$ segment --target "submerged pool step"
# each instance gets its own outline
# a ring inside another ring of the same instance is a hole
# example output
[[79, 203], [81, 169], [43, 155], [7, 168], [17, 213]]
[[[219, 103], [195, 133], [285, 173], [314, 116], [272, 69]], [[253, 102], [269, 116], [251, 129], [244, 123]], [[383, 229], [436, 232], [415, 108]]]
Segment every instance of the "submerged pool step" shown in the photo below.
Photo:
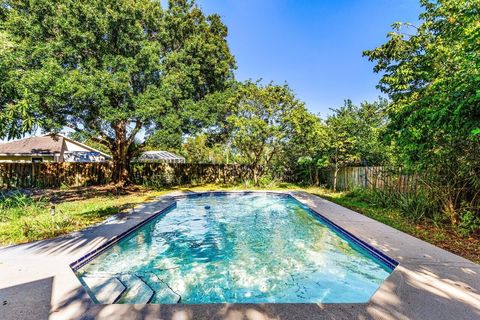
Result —
[[103, 304], [110, 304], [115, 303], [126, 290], [126, 288], [122, 282], [118, 279], [114, 277], [102, 277], [88, 276], [82, 278], [85, 283], [88, 287], [94, 296], [98, 303]]
[[147, 284], [140, 278], [134, 275], [125, 274], [118, 277], [125, 286], [127, 288], [120, 298], [116, 303], [123, 304], [145, 304], [149, 303], [152, 299], [155, 293], [151, 287]]
[[146, 273], [141, 276], [145, 283], [147, 283], [155, 292], [155, 301], [160, 301], [167, 304], [175, 304], [181, 302], [181, 296], [176, 292], [166, 283], [162, 280], [154, 273]]

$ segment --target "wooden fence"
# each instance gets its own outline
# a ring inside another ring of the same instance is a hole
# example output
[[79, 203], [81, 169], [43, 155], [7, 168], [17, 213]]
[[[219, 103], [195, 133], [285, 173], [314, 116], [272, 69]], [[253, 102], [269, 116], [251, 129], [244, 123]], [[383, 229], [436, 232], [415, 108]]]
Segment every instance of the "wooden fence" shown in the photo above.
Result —
[[228, 184], [242, 182], [251, 178], [251, 171], [249, 166], [232, 164], [199, 164], [177, 163], [164, 164], [162, 163], [139, 163], [133, 165], [131, 171], [131, 178], [134, 183], [153, 186], [160, 185], [179, 185], [193, 183], [193, 184], [202, 183], [223, 183]]
[[[356, 188], [371, 189], [379, 189], [383, 190], [388, 189], [403, 192], [414, 192], [417, 190], [419, 183], [419, 176], [414, 174], [404, 173], [400, 168], [374, 167], [344, 167], [339, 169], [337, 176], [337, 190], [341, 191], [352, 190]], [[334, 169], [325, 169], [320, 172], [320, 183], [330, 188], [333, 188], [334, 180]]]
[[[63, 186], [78, 186], [101, 185], [109, 183], [112, 171], [112, 163], [0, 163], [0, 188], [53, 188]], [[158, 187], [173, 185], [211, 183], [222, 183], [229, 184], [242, 182], [252, 178], [250, 167], [245, 165], [224, 164], [146, 163], [136, 163], [131, 165], [130, 178], [136, 184]], [[337, 177], [337, 190], [351, 190], [355, 188], [382, 189], [388, 188], [403, 192], [416, 191], [420, 180], [417, 175], [403, 173], [398, 169], [382, 167], [345, 167], [338, 170]], [[325, 169], [318, 174], [320, 183], [332, 189], [334, 173], [333, 169]]]
[[[0, 188], [53, 188], [63, 186], [79, 186], [102, 185], [110, 182], [112, 163], [0, 163]], [[161, 163], [134, 163], [131, 168], [131, 180], [135, 183], [153, 186], [176, 185], [191, 183], [235, 183], [250, 179], [250, 167], [243, 165], [190, 164], [180, 163], [165, 164]]]

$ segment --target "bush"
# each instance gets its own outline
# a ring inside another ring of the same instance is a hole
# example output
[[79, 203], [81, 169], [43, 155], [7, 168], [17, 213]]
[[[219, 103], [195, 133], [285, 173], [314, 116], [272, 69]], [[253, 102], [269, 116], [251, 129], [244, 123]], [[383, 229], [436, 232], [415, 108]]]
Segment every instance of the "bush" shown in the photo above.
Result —
[[17, 190], [16, 190], [8, 192], [0, 193], [0, 210], [3, 209], [19, 208], [26, 207], [33, 204], [34, 200], [29, 196]]
[[371, 202], [376, 205], [385, 208], [393, 208], [399, 206], [396, 202], [398, 196], [396, 192], [394, 192], [387, 190], [374, 190], [369, 192], [372, 199]]
[[395, 200], [396, 196], [391, 192], [385, 190], [375, 189], [374, 190], [359, 188], [354, 189], [346, 195], [352, 197], [358, 198], [362, 201], [369, 203], [382, 208], [392, 208], [397, 207]]
[[154, 189], [155, 190], [160, 190], [164, 189], [167, 185], [166, 177], [162, 174], [157, 174], [143, 180], [141, 184], [145, 187]]
[[402, 193], [388, 189], [380, 190], [382, 189], [367, 190], [360, 188], [356, 188], [347, 195], [350, 197], [354, 197], [360, 200], [382, 208], [399, 209], [404, 216], [412, 220], [417, 221], [427, 218], [433, 218], [435, 213], [439, 211], [440, 209], [439, 205], [425, 194], [420, 192], [418, 193]]
[[480, 217], [470, 210], [466, 210], [461, 213], [458, 228], [459, 233], [465, 236], [471, 236], [471, 235], [480, 233]]
[[246, 180], [243, 180], [242, 184], [243, 188], [248, 189], [248, 188], [252, 188], [255, 184], [253, 180], [249, 179], [244, 179]]
[[429, 197], [423, 193], [399, 193], [394, 200], [404, 216], [413, 220], [418, 221], [426, 218], [430, 219], [434, 217], [434, 213], [439, 211], [439, 206], [433, 201], [429, 200]]
[[277, 181], [269, 174], [265, 174], [261, 176], [258, 181], [258, 186], [263, 187], [271, 187], [275, 185]]

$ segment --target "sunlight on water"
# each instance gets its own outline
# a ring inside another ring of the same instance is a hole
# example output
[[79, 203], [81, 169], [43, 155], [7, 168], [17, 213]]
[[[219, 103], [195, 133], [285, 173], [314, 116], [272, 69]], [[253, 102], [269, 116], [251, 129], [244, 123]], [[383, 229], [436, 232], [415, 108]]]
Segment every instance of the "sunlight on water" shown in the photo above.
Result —
[[[259, 193], [243, 195], [212, 195], [178, 200], [177, 207], [142, 227], [82, 268], [78, 272], [79, 276], [115, 276], [121, 274], [132, 274], [139, 277], [157, 292], [166, 288], [181, 296], [181, 303], [213, 303], [226, 302], [249, 303], [272, 302], [296, 303], [315, 302], [367, 302], [378, 287], [391, 272], [388, 268], [351, 243], [339, 236], [315, 217], [293, 198]], [[172, 303], [158, 293], [153, 298], [152, 303]]]

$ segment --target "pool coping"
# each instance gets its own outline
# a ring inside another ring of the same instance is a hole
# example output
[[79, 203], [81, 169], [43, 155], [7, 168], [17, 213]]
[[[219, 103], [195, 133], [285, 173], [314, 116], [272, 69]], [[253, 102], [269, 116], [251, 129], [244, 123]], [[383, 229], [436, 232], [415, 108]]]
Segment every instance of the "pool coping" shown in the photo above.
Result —
[[288, 194], [371, 246], [400, 263], [367, 303], [359, 304], [245, 304], [161, 305], [157, 304], [135, 305], [95, 305], [70, 267], [71, 262], [79, 259], [119, 235], [168, 206], [173, 196], [184, 195], [189, 192], [172, 192], [133, 209], [127, 214], [118, 215], [118, 221], [108, 222], [62, 237], [14, 246], [0, 248], [0, 301], [7, 303], [0, 306], [0, 319], [109, 319], [113, 318], [150, 319], [215, 319], [224, 320], [245, 318], [250, 319], [395, 319], [480, 319], [480, 265], [441, 249], [346, 208], [307, 192], [299, 190], [280, 191], [259, 191], [263, 192]]

